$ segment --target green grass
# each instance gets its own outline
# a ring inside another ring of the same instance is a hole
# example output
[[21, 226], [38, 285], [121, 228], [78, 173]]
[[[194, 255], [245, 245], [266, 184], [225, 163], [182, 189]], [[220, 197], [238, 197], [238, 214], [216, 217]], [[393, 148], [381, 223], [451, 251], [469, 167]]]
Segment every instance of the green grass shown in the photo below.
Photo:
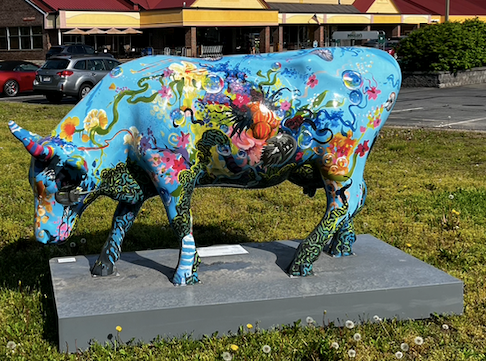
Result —
[[[370, 157], [366, 171], [369, 194], [365, 208], [356, 218], [357, 233], [369, 233], [465, 282], [464, 315], [407, 321], [388, 320], [358, 325], [353, 329], [341, 328], [320, 320], [309, 326], [302, 320], [303, 325], [284, 325], [274, 330], [259, 330], [254, 320], [248, 320], [254, 327], [250, 330], [244, 324], [235, 335], [194, 339], [155, 340], [149, 345], [123, 339], [123, 329], [118, 335], [118, 341], [107, 345], [98, 345], [78, 354], [60, 354], [57, 350], [57, 333], [48, 264], [49, 257], [78, 254], [97, 254], [105, 240], [111, 225], [111, 217], [98, 217], [115, 211], [115, 202], [105, 198], [96, 202], [84, 215], [70, 245], [42, 247], [33, 240], [33, 198], [27, 178], [30, 157], [20, 143], [9, 134], [6, 121], [13, 119], [25, 128], [46, 136], [69, 110], [70, 106], [44, 106], [0, 103], [0, 285], [0, 360], [160, 360], [223, 360], [223, 352], [228, 352], [236, 360], [335, 360], [348, 359], [348, 349], [356, 350], [356, 360], [393, 360], [402, 343], [407, 343], [411, 349], [403, 353], [406, 360], [485, 360], [486, 341], [486, 179], [486, 133], [479, 133], [390, 128], [385, 127]], [[321, 191], [313, 198], [304, 197], [300, 189], [289, 183], [265, 190], [248, 191], [221, 189], [198, 189], [192, 202], [195, 225], [195, 237], [198, 245], [304, 238], [322, 218], [327, 200]], [[147, 202], [124, 244], [124, 252], [153, 248], [177, 247], [160, 200], [154, 198]], [[415, 345], [414, 340], [418, 335], [424, 339], [423, 345]], [[272, 348], [268, 355], [261, 350], [264, 344]], [[360, 332], [361, 341], [354, 341], [353, 335]], [[330, 348], [333, 342], [340, 344], [338, 349]]]

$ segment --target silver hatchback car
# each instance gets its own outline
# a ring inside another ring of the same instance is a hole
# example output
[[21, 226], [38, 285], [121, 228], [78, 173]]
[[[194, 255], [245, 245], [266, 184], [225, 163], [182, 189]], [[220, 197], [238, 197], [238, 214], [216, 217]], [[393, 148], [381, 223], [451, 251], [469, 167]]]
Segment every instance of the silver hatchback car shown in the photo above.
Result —
[[79, 100], [85, 97], [89, 92], [107, 73], [120, 64], [118, 60], [105, 56], [54, 56], [47, 60], [43, 66], [36, 72], [36, 76], [33, 85], [33, 89], [36, 93], [45, 95], [46, 99], [50, 102], [55, 103], [59, 103], [62, 99], [64, 95], [78, 98]]

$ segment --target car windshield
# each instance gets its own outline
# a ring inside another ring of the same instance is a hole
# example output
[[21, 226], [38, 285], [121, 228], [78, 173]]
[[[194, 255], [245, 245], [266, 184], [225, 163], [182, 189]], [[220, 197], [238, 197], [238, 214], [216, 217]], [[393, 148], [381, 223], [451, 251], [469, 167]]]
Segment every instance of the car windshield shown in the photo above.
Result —
[[59, 53], [61, 52], [63, 48], [61, 47], [51, 47], [48, 52], [53, 54], [55, 53]]
[[42, 67], [42, 69], [66, 69], [69, 64], [69, 60], [65, 59], [50, 59], [46, 61], [46, 62]]

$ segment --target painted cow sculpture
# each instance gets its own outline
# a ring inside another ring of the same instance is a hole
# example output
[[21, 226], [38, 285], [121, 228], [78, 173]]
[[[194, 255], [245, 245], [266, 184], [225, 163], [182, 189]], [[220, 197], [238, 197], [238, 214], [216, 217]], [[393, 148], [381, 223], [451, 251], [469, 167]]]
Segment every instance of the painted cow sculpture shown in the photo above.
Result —
[[106, 195], [119, 202], [108, 239], [91, 271], [95, 275], [108, 275], [114, 272], [115, 263], [120, 256], [123, 240], [145, 200], [156, 195], [161, 197], [171, 224], [181, 244], [180, 257], [173, 279], [175, 285], [198, 283], [197, 267], [200, 262], [192, 235], [191, 196], [196, 186], [232, 186], [252, 189], [272, 186], [287, 180], [303, 187], [303, 192], [313, 197], [317, 188], [324, 188], [327, 196], [327, 208], [322, 220], [298, 248], [287, 273], [292, 276], [305, 276], [312, 273], [312, 265], [322, 251], [335, 256], [348, 256], [356, 237], [352, 219], [363, 206], [367, 191], [363, 176], [365, 161], [380, 129], [393, 108], [401, 83], [401, 70], [393, 58], [381, 50], [366, 48], [320, 48], [292, 52], [257, 55], [230, 56], [214, 60], [161, 56], [149, 56], [132, 61], [114, 69], [64, 118], [50, 136], [44, 137], [26, 131], [13, 122], [9, 123], [11, 131], [24, 145], [33, 157], [29, 175], [35, 196], [35, 238], [44, 244], [62, 242], [68, 239], [86, 207], [100, 195]]

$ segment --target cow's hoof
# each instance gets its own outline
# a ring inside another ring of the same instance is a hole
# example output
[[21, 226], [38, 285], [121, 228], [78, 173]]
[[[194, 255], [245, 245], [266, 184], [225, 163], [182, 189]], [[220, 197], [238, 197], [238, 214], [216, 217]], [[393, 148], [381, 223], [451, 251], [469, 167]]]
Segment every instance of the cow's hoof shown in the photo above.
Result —
[[91, 274], [94, 276], [107, 276], [112, 275], [115, 271], [115, 269], [114, 265], [110, 263], [106, 264], [101, 262], [102, 261], [97, 260], [91, 269]]
[[298, 264], [292, 263], [288, 269], [288, 273], [291, 277], [295, 276], [299, 276], [303, 277], [311, 275], [313, 275], [313, 268], [312, 264]]
[[197, 272], [192, 274], [186, 271], [183, 271], [177, 270], [174, 276], [172, 281], [174, 285], [179, 286], [187, 285], [191, 285], [199, 283], [201, 281], [199, 281]]

